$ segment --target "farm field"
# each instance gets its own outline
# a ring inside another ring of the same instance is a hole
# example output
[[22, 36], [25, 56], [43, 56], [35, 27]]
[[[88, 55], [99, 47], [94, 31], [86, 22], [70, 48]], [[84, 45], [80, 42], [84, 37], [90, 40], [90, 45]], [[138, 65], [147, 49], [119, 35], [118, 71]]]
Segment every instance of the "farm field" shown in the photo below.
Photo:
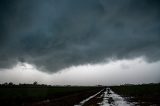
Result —
[[160, 84], [143, 84], [141, 85], [128, 85], [114, 86], [110, 87], [113, 91], [125, 98], [126, 100], [135, 104], [135, 105], [146, 106], [154, 105], [155, 106], [159, 106], [160, 104]]
[[68, 86], [47, 86], [35, 85], [37, 86], [32, 85], [28, 85], [22, 86], [15, 85], [13, 86], [1, 86], [0, 89], [0, 106], [4, 106], [8, 105], [13, 106], [34, 106], [42, 106], [44, 105], [49, 106], [47, 105], [56, 106], [71, 106], [75, 104], [77, 104], [85, 98], [89, 97], [89, 96], [94, 94], [104, 88], [102, 87], [82, 87], [78, 86], [74, 87]]
[[0, 106], [9, 106], [7, 105], [14, 106], [111, 106], [109, 105], [116, 106], [137, 106], [135, 105], [142, 106], [151, 106], [149, 105], [159, 106], [160, 104], [160, 84], [151, 84], [135, 85], [131, 85], [111, 86], [108, 87], [102, 86], [55, 86], [37, 85], [28, 84], [24, 85], [14, 85], [0, 86]]

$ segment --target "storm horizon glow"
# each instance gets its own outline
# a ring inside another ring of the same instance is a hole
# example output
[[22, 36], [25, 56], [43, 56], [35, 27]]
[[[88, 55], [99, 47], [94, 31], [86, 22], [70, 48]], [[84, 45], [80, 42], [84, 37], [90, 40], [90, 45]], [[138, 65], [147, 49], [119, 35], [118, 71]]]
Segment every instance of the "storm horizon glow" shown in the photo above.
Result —
[[83, 86], [104, 85], [113, 85], [132, 84], [136, 84], [155, 83], [159, 83], [159, 79], [160, 73], [159, 74], [160, 65], [159, 67], [160, 61], [155, 62], [151, 63], [148, 63], [141, 57], [131, 60], [124, 60], [112, 61], [105, 63], [91, 65], [91, 64], [75, 66], [72, 66], [69, 68], [64, 69], [59, 72], [55, 73], [45, 73], [41, 71], [40, 71], [30, 64], [24, 63], [18, 63], [14, 68], [10, 69], [6, 69], [2, 71], [0, 71], [0, 76], [1, 80], [0, 83], [11, 82], [15, 83], [16, 84], [30, 83], [31, 84], [36, 81], [40, 84], [57, 85], [68, 85]]

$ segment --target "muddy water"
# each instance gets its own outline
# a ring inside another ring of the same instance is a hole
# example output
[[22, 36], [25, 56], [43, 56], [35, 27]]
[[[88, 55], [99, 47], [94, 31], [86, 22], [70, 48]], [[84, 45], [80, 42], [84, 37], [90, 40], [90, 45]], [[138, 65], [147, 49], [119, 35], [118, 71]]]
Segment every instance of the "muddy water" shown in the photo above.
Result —
[[119, 95], [113, 92], [111, 89], [107, 88], [106, 89], [106, 90], [103, 95], [103, 101], [100, 103], [98, 104], [101, 106], [135, 106], [135, 105], [124, 100], [124, 98], [123, 98]]
[[[101, 98], [102, 100], [102, 102], [98, 103], [94, 102], [96, 103], [91, 105], [96, 106], [135, 106], [135, 104], [128, 102], [122, 97], [119, 95], [113, 92], [110, 88], [106, 88], [106, 91], [105, 89], [103, 90], [102, 90], [99, 92], [91, 96], [90, 97], [85, 99], [78, 104], [79, 105], [73, 105], [76, 106], [84, 106], [82, 105], [89, 106], [85, 104], [89, 103], [87, 102], [93, 101], [93, 98]], [[99, 95], [100, 93], [101, 92], [104, 92], [102, 94], [97, 97], [98, 93]]]

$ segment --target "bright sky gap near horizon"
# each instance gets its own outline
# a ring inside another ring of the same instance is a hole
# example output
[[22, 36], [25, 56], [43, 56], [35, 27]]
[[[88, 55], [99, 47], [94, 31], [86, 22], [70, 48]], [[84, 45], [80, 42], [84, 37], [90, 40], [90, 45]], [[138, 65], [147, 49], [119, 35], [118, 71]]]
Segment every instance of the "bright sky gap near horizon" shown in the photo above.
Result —
[[156, 83], [160, 82], [160, 0], [37, 0], [1, 0], [0, 3], [0, 83], [8, 82], [19, 83], [31, 83], [35, 82], [56, 85], [116, 85], [128, 83], [136, 84], [143, 83]]

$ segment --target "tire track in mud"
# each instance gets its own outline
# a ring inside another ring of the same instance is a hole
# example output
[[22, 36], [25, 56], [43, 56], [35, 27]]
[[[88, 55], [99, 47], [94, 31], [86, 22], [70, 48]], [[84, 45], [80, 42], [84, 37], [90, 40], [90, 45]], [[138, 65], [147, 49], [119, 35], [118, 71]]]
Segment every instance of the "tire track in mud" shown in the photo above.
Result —
[[99, 106], [96, 104], [102, 100], [102, 95], [105, 90], [106, 89], [103, 89], [97, 93], [82, 101], [77, 105], [73, 105], [76, 106], [91, 106], [89, 105], [94, 106]]
[[117, 94], [113, 92], [110, 88], [106, 88], [106, 92], [105, 90], [103, 100], [100, 104], [100, 106], [135, 106], [133, 103], [127, 102], [124, 98]]
[[83, 102], [78, 105], [73, 105], [76, 106], [136, 106], [132, 103], [128, 103], [130, 102], [124, 101], [126, 100], [119, 95], [113, 92], [110, 88], [108, 88], [101, 90], [101, 91], [94, 95], [82, 101], [86, 101], [84, 102]]

